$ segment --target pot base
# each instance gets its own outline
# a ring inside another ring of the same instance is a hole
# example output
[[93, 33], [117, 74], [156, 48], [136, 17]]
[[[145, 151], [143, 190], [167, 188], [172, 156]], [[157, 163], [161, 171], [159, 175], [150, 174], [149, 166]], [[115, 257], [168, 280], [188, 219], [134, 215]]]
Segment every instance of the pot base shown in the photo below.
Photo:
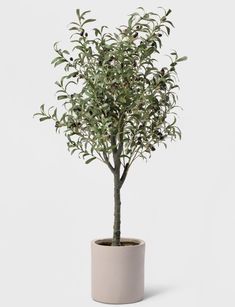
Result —
[[92, 297], [93, 301], [96, 301], [94, 302], [110, 305], [115, 305], [124, 304], [122, 305], [126, 304], [130, 304], [139, 302], [143, 300], [145, 298], [143, 297], [137, 300], [133, 301], [133, 300], [129, 302], [125, 301], [126, 302], [109, 302], [97, 300], [96, 299]]

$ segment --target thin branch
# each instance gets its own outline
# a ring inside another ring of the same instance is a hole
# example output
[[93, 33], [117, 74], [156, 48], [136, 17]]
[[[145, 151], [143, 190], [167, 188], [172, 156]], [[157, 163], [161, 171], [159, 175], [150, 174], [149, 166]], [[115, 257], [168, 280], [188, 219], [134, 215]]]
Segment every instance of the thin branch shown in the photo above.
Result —
[[124, 142], [120, 143], [117, 151], [117, 155], [121, 155], [123, 148], [123, 143]]
[[133, 156], [132, 154], [129, 160], [129, 164], [131, 167], [131, 165], [137, 157], [138, 152], [139, 154], [139, 149], [141, 149], [141, 146], [136, 145], [138, 146], [135, 147], [135, 151], [133, 151]]
[[116, 140], [116, 136], [115, 134], [111, 134], [111, 146], [113, 147], [112, 151], [113, 155], [114, 171], [114, 172], [120, 167], [119, 163], [120, 165], [120, 159], [118, 159], [118, 152]]
[[105, 162], [101, 154], [97, 151], [95, 152], [99, 155], [100, 159], [98, 157], [98, 159], [104, 163], [105, 163]]
[[100, 161], [104, 163], [104, 160], [101, 158], [96, 157], [98, 156], [92, 156], [94, 157]]
[[114, 173], [114, 169], [115, 170], [111, 163], [110, 162], [106, 153], [107, 152], [103, 152], [103, 157], [104, 155], [105, 162], [108, 166], [112, 173]]
[[124, 170], [120, 179], [120, 188], [121, 188], [126, 178], [129, 168], [129, 167], [130, 166], [128, 162], [125, 166]]

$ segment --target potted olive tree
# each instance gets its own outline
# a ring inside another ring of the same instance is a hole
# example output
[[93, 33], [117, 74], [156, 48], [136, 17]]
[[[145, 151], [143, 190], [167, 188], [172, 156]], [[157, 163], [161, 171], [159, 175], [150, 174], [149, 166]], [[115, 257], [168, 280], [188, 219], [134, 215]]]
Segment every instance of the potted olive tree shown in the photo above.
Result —
[[46, 110], [43, 104], [38, 114], [40, 121], [49, 120], [54, 121], [56, 131], [63, 130], [67, 140], [67, 145], [71, 154], [78, 153], [79, 157], [84, 159], [87, 164], [95, 160], [99, 160], [107, 166], [113, 175], [114, 185], [114, 221], [112, 238], [91, 241], [92, 259], [92, 298], [97, 301], [109, 303], [131, 303], [141, 300], [144, 295], [144, 262], [145, 242], [139, 239], [121, 238], [121, 203], [120, 192], [129, 171], [134, 162], [138, 158], [149, 159], [153, 151], [162, 144], [166, 147], [168, 140], [172, 141], [181, 136], [180, 129], [176, 126], [177, 80], [176, 67], [178, 63], [186, 59], [186, 57], [179, 57], [175, 51], [169, 54], [169, 62], [167, 66], [161, 67], [158, 61], [162, 44], [162, 39], [170, 34], [172, 23], [168, 18], [171, 10], [160, 9], [158, 13], [147, 12], [141, 7], [129, 16], [128, 23], [117, 28], [115, 32], [109, 33], [106, 26], [99, 28], [89, 28], [95, 20], [87, 17], [90, 11], [81, 12], [77, 10], [77, 20], [71, 23], [70, 29], [71, 33], [70, 40], [72, 47], [70, 51], [59, 48], [58, 43], [54, 44], [56, 56], [52, 63], [55, 67], [61, 64], [65, 71], [60, 80], [55, 83], [58, 87], [57, 98], [61, 104], [60, 108], [54, 106]]

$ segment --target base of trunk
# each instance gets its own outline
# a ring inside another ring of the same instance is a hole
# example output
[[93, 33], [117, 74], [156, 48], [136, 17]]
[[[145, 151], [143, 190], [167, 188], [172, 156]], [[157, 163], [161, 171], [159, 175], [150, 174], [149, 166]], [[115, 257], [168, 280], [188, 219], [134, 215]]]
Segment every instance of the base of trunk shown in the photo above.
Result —
[[117, 304], [134, 303], [144, 299], [144, 268], [145, 246], [145, 242], [139, 239], [123, 238], [121, 240], [121, 246], [111, 246], [112, 239], [93, 240], [91, 243], [91, 260], [92, 268], [91, 266], [92, 278], [92, 296], [93, 300], [104, 303]]

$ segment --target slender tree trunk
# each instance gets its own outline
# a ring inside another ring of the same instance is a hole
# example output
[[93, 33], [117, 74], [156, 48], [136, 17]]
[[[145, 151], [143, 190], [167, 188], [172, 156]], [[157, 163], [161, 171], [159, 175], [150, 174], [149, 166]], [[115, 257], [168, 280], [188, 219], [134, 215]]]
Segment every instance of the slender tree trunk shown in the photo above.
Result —
[[121, 187], [120, 176], [120, 158], [118, 162], [117, 160], [115, 164], [114, 179], [114, 217], [113, 234], [112, 245], [115, 246], [119, 246], [120, 244], [120, 237], [121, 233], [120, 229], [121, 223], [121, 204], [120, 191]]

